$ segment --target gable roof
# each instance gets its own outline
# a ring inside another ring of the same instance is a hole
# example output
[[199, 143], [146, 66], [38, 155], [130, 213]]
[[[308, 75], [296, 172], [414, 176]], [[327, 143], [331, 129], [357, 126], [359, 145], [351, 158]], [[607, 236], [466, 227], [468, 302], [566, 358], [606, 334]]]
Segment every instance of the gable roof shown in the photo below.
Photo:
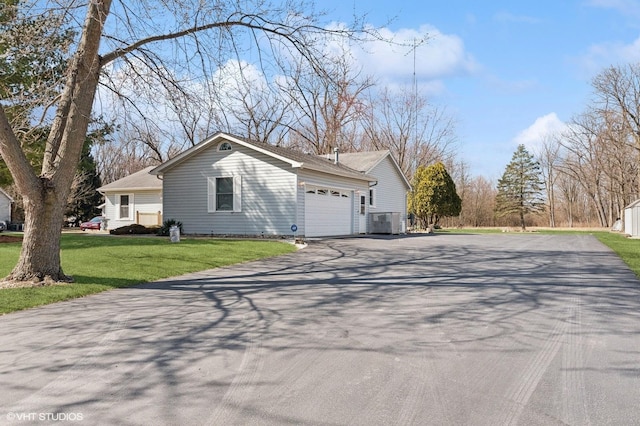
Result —
[[624, 208], [625, 210], [628, 209], [635, 208], [636, 206], [640, 206], [640, 199], [639, 199], [632, 202]]
[[340, 162], [344, 163], [349, 167], [363, 172], [368, 174], [372, 172], [375, 167], [388, 157], [391, 161], [397, 172], [400, 176], [407, 189], [411, 189], [411, 185], [406, 177], [394, 157], [389, 150], [384, 150], [380, 151], [361, 152], [351, 153], [340, 153], [339, 158]]
[[339, 161], [357, 170], [369, 172], [389, 154], [389, 150], [385, 151], [374, 151], [366, 152], [344, 153], [339, 153]]
[[9, 201], [9, 202], [13, 203], [14, 201], [14, 199], [6, 192], [1, 188], [0, 189], [0, 194], [4, 195]]
[[162, 181], [156, 176], [149, 173], [156, 166], [151, 166], [130, 175], [98, 188], [98, 191], [102, 193], [106, 192], [126, 190], [128, 191], [139, 190], [162, 190]]
[[329, 160], [325, 158], [309, 154], [305, 154], [299, 151], [293, 149], [281, 147], [261, 142], [251, 141], [247, 139], [223, 133], [218, 133], [201, 142], [153, 169], [150, 173], [156, 175], [161, 175], [168, 170], [209, 147], [214, 146], [223, 141], [227, 141], [232, 142], [277, 159], [289, 164], [294, 168], [306, 169], [339, 176], [371, 182], [376, 182], [376, 178], [361, 171], [356, 170], [343, 164], [334, 164], [333, 160]]

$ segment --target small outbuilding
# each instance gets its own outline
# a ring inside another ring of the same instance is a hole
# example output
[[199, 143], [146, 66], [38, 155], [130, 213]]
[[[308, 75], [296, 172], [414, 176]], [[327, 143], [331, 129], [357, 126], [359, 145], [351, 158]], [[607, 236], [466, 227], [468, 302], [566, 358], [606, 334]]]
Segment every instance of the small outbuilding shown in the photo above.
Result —
[[12, 197], [1, 188], [0, 189], [0, 221], [6, 222], [8, 224], [12, 219], [12, 205], [14, 201]]
[[632, 237], [640, 237], [640, 198], [627, 206], [624, 210], [624, 233]]
[[118, 180], [98, 188], [99, 192], [104, 195], [103, 215], [106, 223], [105, 229], [111, 230], [124, 226], [135, 224], [147, 226], [162, 225], [162, 181], [156, 176], [148, 173], [155, 167], [151, 166]]

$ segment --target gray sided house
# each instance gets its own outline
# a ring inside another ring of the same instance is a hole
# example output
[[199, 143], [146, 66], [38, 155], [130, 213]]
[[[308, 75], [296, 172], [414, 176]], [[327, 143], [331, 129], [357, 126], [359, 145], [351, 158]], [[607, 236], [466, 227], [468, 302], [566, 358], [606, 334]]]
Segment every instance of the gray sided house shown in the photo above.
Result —
[[[162, 177], [164, 218], [180, 221], [186, 234], [267, 236], [295, 235], [308, 237], [350, 235], [368, 232], [368, 221], [370, 189], [380, 184], [375, 176], [347, 166], [340, 161], [341, 155], [330, 159], [272, 145], [251, 141], [222, 133], [218, 133], [154, 169], [151, 173]], [[404, 201], [397, 209], [406, 209]]]
[[389, 150], [380, 151], [340, 154], [340, 161], [347, 166], [373, 176], [377, 179], [376, 185], [371, 187], [367, 201], [369, 205], [369, 225], [368, 232], [372, 233], [379, 232], [379, 228], [375, 225], [381, 220], [386, 220], [386, 216], [391, 215], [398, 221], [399, 232], [404, 233], [406, 229], [407, 207], [407, 194], [412, 187]]
[[103, 216], [106, 221], [106, 229], [115, 229], [126, 225], [137, 224], [148, 226], [155, 225], [162, 225], [162, 181], [155, 176], [148, 173], [155, 167], [151, 166], [118, 180], [98, 188], [99, 192], [104, 195], [105, 201], [103, 209]]
[[12, 197], [8, 195], [5, 191], [0, 188], [0, 220], [7, 223], [11, 222], [12, 216], [11, 217], [12, 209], [12, 205], [14, 201]]

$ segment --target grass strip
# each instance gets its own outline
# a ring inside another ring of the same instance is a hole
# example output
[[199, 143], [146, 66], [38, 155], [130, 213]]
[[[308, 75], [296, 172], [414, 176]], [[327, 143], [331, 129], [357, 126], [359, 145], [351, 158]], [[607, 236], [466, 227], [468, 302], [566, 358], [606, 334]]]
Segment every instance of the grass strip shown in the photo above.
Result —
[[594, 232], [593, 234], [601, 242], [610, 248], [624, 261], [635, 274], [640, 278], [640, 239], [631, 239], [619, 234], [607, 232]]

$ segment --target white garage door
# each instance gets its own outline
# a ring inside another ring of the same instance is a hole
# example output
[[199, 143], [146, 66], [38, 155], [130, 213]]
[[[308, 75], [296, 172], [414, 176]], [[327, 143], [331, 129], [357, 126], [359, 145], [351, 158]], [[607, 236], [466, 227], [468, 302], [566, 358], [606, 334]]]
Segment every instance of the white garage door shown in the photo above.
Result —
[[352, 233], [352, 200], [350, 191], [308, 186], [306, 189], [305, 200], [305, 233], [306, 237], [323, 236], [348, 235]]

